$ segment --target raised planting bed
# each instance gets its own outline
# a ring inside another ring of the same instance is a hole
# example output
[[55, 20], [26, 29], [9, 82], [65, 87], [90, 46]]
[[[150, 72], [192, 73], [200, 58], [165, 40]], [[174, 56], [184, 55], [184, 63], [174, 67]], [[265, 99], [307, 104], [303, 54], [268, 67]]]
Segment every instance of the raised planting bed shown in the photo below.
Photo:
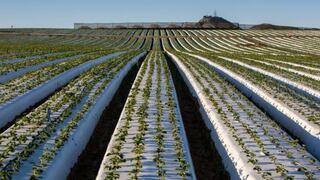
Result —
[[173, 84], [170, 73], [163, 54], [158, 51], [151, 51], [142, 65], [137, 77], [132, 88], [113, 135], [110, 142], [98, 174], [97, 179], [131, 179], [129, 178], [154, 179], [162, 178], [169, 179], [195, 179], [194, 171], [186, 137]]

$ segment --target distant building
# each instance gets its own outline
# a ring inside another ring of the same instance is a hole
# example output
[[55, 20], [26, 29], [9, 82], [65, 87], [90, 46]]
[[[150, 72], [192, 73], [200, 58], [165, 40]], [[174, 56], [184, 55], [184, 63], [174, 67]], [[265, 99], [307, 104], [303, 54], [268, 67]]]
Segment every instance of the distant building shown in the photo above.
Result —
[[179, 27], [184, 27], [191, 24], [195, 25], [195, 22], [157, 22], [143, 23], [135, 22], [137, 23], [132, 22], [134, 23], [74, 23], [74, 29], [94, 29], [113, 28], [160, 28]]
[[153, 29], [160, 28], [198, 28], [219, 29], [239, 29], [240, 24], [236, 23], [232, 23], [226, 20], [221, 17], [215, 16], [205, 16], [198, 22], [141, 22], [119, 23], [74, 23], [74, 28], [77, 29], [100, 29], [117, 28], [121, 29], [130, 28], [135, 28], [133, 29], [142, 28], [149, 28]]

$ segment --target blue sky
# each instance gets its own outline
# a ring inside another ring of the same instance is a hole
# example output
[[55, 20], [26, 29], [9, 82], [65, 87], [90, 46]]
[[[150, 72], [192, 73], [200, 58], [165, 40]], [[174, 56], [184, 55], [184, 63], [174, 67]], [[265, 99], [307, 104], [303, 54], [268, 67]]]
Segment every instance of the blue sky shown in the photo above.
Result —
[[159, 1], [151, 0], [77, 0], [3, 0], [0, 4], [0, 28], [10, 27], [12, 25], [15, 27], [51, 27], [72, 28], [74, 22], [166, 22], [171, 21], [175, 22], [198, 21], [204, 14], [213, 14], [216, 9], [218, 16], [224, 17], [233, 22], [239, 22], [243, 24], [255, 24], [264, 22], [285, 25], [312, 27], [320, 27], [320, 0], [196, 0], [163, 0]]

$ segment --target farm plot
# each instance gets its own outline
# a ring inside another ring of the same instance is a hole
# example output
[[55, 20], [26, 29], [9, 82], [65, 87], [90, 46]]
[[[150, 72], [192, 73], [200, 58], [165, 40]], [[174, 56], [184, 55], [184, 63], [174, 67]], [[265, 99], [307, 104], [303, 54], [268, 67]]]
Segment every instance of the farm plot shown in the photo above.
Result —
[[88, 55], [82, 57], [76, 58], [71, 61], [62, 62], [58, 64], [55, 64], [51, 66], [50, 65], [38, 71], [34, 71], [29, 73], [27, 73], [21, 77], [13, 79], [13, 80], [1, 85], [1, 95], [0, 104], [2, 104], [14, 97], [16, 97], [24, 93], [28, 90], [30, 90], [40, 84], [48, 80], [58, 74], [68, 70], [81, 64], [90, 60], [95, 59], [102, 56], [108, 53], [108, 51], [104, 51], [106, 52], [99, 52]]
[[[19, 29], [0, 32], [0, 179], [62, 179], [78, 177], [90, 171], [89, 177], [99, 179], [201, 179], [205, 176], [236, 179], [320, 179], [320, 173], [320, 64], [319, 57], [320, 31], [286, 31], [183, 29], [83, 29], [76, 30], [59, 29]], [[121, 106], [114, 106], [116, 110], [108, 111], [110, 104], [116, 93], [121, 93]], [[103, 123], [107, 124], [109, 119], [114, 123], [105, 136], [96, 128]], [[92, 148], [99, 149], [99, 155], [92, 160], [88, 160], [93, 153], [89, 153]], [[98, 146], [90, 141], [98, 137], [96, 142], [104, 142], [104, 146]], [[128, 84], [122, 80], [129, 77], [133, 80]], [[119, 92], [120, 85], [126, 84], [123, 89], [126, 93]], [[111, 112], [118, 116], [109, 116]], [[80, 171], [81, 175], [73, 175]]]
[[[272, 66], [266, 67], [264, 70], [268, 73], [262, 73], [255, 71], [253, 71], [250, 65], [245, 66], [244, 64], [250, 63], [250, 60], [243, 59], [241, 63], [236, 63], [239, 61], [234, 61], [229, 58], [219, 58], [212, 55], [200, 54], [207, 57], [212, 61], [237, 73], [246, 79], [257, 85], [262, 88], [270, 94], [270, 97], [273, 97], [279, 101], [293, 109], [297, 113], [301, 116], [310, 121], [316, 124], [319, 124], [319, 109], [320, 107], [318, 101], [313, 99], [313, 98], [300, 93], [293, 89], [288, 86], [287, 79], [282, 80], [285, 82], [279, 82], [279, 80], [274, 78], [275, 75], [270, 74], [270, 72], [274, 72], [275, 74], [279, 74], [285, 77], [298, 82], [307, 86], [300, 91], [304, 91], [304, 89], [310, 90], [310, 92], [315, 92], [310, 88], [318, 89], [318, 84], [317, 80], [311, 79], [298, 74], [292, 72], [288, 72], [282, 69], [273, 68]], [[175, 48], [177, 45], [170, 43]], [[179, 49], [180, 52], [185, 52], [183, 51]], [[167, 44], [169, 42], [164, 42]], [[300, 88], [300, 86], [296, 86], [299, 88]], [[230, 55], [228, 56], [235, 57]]]
[[251, 55], [249, 56], [243, 56], [243, 58], [249, 59], [253, 59], [260, 62], [264, 62], [269, 64], [273, 64], [281, 68], [287, 68], [293, 70], [300, 71], [306, 73], [308, 73], [314, 75], [320, 75], [319, 73], [320, 69], [320, 63], [316, 56], [314, 56], [298, 55], [293, 57], [287, 56], [274, 56], [270, 55], [266, 56], [257, 56]]
[[[82, 51], [87, 51], [92, 49], [92, 47], [85, 46], [81, 45], [63, 45], [52, 42], [43, 41], [35, 42], [23, 41], [23, 37], [18, 38], [11, 35], [7, 37], [0, 36], [6, 41], [0, 43], [0, 64], [9, 64], [18, 62], [26, 60], [32, 60], [32, 59], [49, 57], [55, 55], [59, 55], [67, 53]], [[31, 37], [32, 39], [36, 39], [36, 37]]]
[[[214, 71], [206, 64], [194, 58], [181, 54], [175, 56], [170, 53], [180, 71], [186, 78], [190, 86], [198, 96], [200, 102], [208, 115], [212, 127], [212, 131], [215, 131], [214, 140], [218, 147], [221, 146], [220, 151], [230, 173], [232, 178], [240, 177], [241, 178], [271, 178], [276, 179], [291, 178], [307, 178], [311, 179], [320, 176], [320, 162], [314, 157], [302, 146], [271, 119], [267, 116], [240, 92]], [[229, 166], [234, 166], [234, 169]]]
[[140, 70], [132, 88], [117, 126], [109, 145], [99, 171], [97, 179], [114, 179], [145, 178], [156, 179], [160, 178], [171, 179], [193, 179], [195, 175], [194, 172], [182, 121], [177, 102], [177, 98], [169, 70], [162, 53], [158, 51], [152, 51], [145, 60]]
[[[259, 105], [259, 107], [265, 111], [279, 123], [282, 127], [302, 141], [307, 148], [309, 152], [319, 159], [320, 155], [317, 147], [320, 142], [318, 119], [319, 108], [317, 105], [318, 102], [311, 98], [292, 89], [285, 84], [274, 80], [268, 76], [264, 81], [260, 81], [262, 76], [266, 76], [258, 73], [253, 75], [251, 70], [242, 69], [241, 67], [235, 67], [230, 71], [230, 66], [223, 66], [208, 59], [198, 56], [191, 55], [208, 64], [220, 74], [226, 78], [239, 89], [249, 98], [254, 102]], [[267, 84], [262, 83], [268, 83], [268, 78], [274, 81], [274, 87], [269, 87], [273, 83]], [[256, 85], [259, 81], [264, 85], [263, 88]], [[264, 88], [271, 90], [275, 91], [272, 93], [265, 91]], [[224, 64], [227, 61], [221, 60]], [[290, 95], [295, 95], [295, 97], [290, 97]], [[296, 105], [291, 103], [295, 101]], [[283, 89], [278, 88], [283, 86]], [[278, 96], [279, 94], [285, 96]]]
[[[133, 52], [110, 60], [93, 67], [89, 71], [82, 74], [45, 102], [28, 114], [23, 116], [13, 125], [0, 135], [0, 139], [1, 147], [0, 151], [1, 155], [1, 177], [19, 179], [23, 177], [28, 178], [50, 177], [58, 171], [54, 168], [59, 168], [59, 176], [65, 177], [77, 157], [77, 152], [81, 151], [81, 144], [85, 144], [86, 138], [90, 138], [90, 127], [94, 126], [96, 120], [101, 112], [101, 99], [110, 98], [116, 90], [117, 84], [128, 70], [129, 66], [124, 70], [127, 64], [131, 66], [139, 60], [135, 56], [141, 57], [141, 52]], [[64, 156], [71, 148], [72, 155]], [[54, 165], [60, 161], [65, 161], [63, 165]]]
[[[316, 124], [319, 128], [320, 118], [320, 106], [319, 102], [308, 96], [302, 94], [289, 87], [287, 85], [276, 80], [271, 77], [255, 71], [247, 67], [242, 66], [236, 63], [231, 62], [224, 59], [215, 58], [211, 57], [210, 61], [214, 62], [240, 75], [252, 83], [256, 85], [268, 93], [272, 97], [297, 113], [302, 117], [311, 122]], [[319, 82], [314, 82], [314, 87], [318, 87]], [[299, 79], [303, 79], [305, 77], [299, 77]]]
[[231, 57], [233, 58], [230, 58], [220, 57], [227, 61], [230, 61], [239, 65], [247, 67], [256, 71], [266, 71], [273, 74], [280, 76], [286, 79], [312, 88], [318, 91], [320, 91], [320, 80], [319, 73], [318, 75], [320, 69], [317, 71], [309, 73], [310, 72], [304, 72], [300, 70], [296, 70], [292, 68], [288, 67], [284, 65], [278, 65], [264, 61], [260, 61], [252, 58], [244, 58], [246, 59]]
[[319, 47], [317, 45], [315, 41], [316, 39], [314, 38], [310, 40], [310, 39], [302, 37], [273, 37], [253, 37], [253, 39], [266, 44], [276, 47], [291, 49], [299, 52], [308, 53], [316, 55], [320, 55], [319, 51]]
[[115, 53], [106, 55], [104, 54], [110, 52], [110, 50], [106, 50], [84, 56], [65, 62], [48, 66], [43, 69], [28, 73], [18, 78], [12, 80], [0, 86], [1, 99], [0, 100], [0, 114], [1, 118], [0, 125], [2, 127], [7, 123], [11, 121], [14, 117], [18, 115], [29, 107], [35, 104], [40, 101], [51, 93], [52, 93], [57, 89], [68, 83], [69, 81], [96, 64], [98, 64], [118, 55], [122, 53]]

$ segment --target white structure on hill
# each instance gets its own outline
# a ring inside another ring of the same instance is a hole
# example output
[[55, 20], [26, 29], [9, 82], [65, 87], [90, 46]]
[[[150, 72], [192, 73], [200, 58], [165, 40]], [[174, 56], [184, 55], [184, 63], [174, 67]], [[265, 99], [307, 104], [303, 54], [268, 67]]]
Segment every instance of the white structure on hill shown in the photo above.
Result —
[[173, 28], [190, 27], [195, 25], [195, 23], [193, 22], [153, 22], [155, 23], [149, 22], [151, 23], [74, 23], [74, 29], [89, 29], [116, 28]]

